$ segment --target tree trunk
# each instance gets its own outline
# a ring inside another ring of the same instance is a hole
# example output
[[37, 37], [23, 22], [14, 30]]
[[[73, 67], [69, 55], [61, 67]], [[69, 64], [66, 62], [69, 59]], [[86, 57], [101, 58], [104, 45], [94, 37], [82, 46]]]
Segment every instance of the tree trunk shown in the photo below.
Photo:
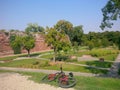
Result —
[[30, 57], [30, 50], [26, 50], [28, 51], [28, 57]]

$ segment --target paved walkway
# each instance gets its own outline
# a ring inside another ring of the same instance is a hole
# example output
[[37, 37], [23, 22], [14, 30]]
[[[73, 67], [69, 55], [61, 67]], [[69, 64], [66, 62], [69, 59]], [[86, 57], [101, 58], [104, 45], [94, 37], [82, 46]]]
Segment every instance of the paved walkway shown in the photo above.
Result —
[[[20, 68], [6, 67], [0, 67], [0, 70], [4, 70], [17, 71], [21, 71], [34, 72], [39, 72], [48, 74], [53, 73], [60, 72], [56, 70], [51, 70], [37, 69], [32, 69]], [[71, 72], [76, 76], [87, 76], [91, 77], [95, 76], [99, 76], [99, 74], [86, 73], [76, 72]], [[68, 73], [72, 71], [63, 71], [67, 74], [70, 74]]]
[[111, 66], [109, 73], [108, 71], [108, 76], [111, 77], [120, 78], [120, 75], [118, 75], [118, 70], [120, 67], [120, 54], [119, 54], [113, 64], [112, 67]]

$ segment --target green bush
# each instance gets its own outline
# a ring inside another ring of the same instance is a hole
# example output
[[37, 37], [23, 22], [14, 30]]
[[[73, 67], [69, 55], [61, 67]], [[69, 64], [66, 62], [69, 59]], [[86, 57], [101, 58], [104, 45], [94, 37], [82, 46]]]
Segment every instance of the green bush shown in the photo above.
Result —
[[120, 52], [117, 50], [112, 50], [104, 49], [106, 50], [102, 49], [97, 49], [99, 50], [91, 50], [89, 54], [96, 57], [104, 56], [112, 54], [118, 54]]
[[57, 61], [65, 61], [70, 57], [63, 55], [58, 55], [56, 58]]

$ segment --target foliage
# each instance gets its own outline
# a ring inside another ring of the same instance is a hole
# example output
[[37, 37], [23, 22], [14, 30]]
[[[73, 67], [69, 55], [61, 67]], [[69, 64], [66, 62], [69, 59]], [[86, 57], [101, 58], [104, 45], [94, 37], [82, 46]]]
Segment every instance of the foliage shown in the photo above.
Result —
[[120, 18], [120, 0], [109, 0], [105, 6], [106, 7], [102, 8], [103, 18], [103, 20], [100, 27], [102, 28], [100, 29], [104, 29], [106, 27], [112, 28], [110, 27], [114, 24], [109, 21], [116, 20], [119, 18]]
[[104, 56], [112, 54], [118, 54], [120, 52], [118, 50], [114, 50], [104, 49], [96, 49], [98, 50], [94, 49], [90, 52], [88, 53], [91, 55], [97, 57]]
[[57, 53], [58, 52], [62, 50], [65, 51], [65, 52], [69, 50], [70, 46], [70, 43], [67, 35], [63, 33], [59, 33], [61, 32], [56, 31], [56, 29], [52, 28], [47, 28], [46, 40], [47, 44], [53, 48], [54, 50], [54, 57], [53, 58], [55, 62], [55, 58]]
[[44, 32], [44, 28], [43, 27], [38, 25], [39, 24], [34, 24], [30, 23], [29, 25], [28, 23], [27, 29], [26, 27], [25, 31], [27, 34], [31, 32]]
[[69, 59], [69, 57], [65, 55], [61, 55], [59, 54], [56, 58], [56, 60], [61, 61], [67, 61], [65, 60]]
[[89, 43], [87, 43], [90, 51], [91, 50], [94, 48], [94, 43], [90, 41], [87, 42]]
[[82, 41], [83, 31], [82, 26], [76, 26], [72, 28], [74, 29], [71, 31], [71, 33], [70, 38], [73, 46], [76, 46], [73, 44], [77, 43], [79, 47], [80, 44], [81, 46]]
[[116, 39], [115, 43], [118, 47], [119, 51], [120, 49], [120, 33]]
[[70, 33], [73, 28], [72, 22], [71, 24], [69, 21], [63, 20], [59, 20], [55, 26], [54, 27], [56, 30], [64, 33], [68, 35], [69, 37], [71, 33]]
[[88, 34], [84, 34], [82, 38], [82, 44], [83, 46], [87, 46], [91, 47], [92, 46], [94, 48], [98, 47], [97, 48], [112, 46], [115, 45], [119, 48], [120, 46], [120, 37], [119, 39], [120, 35], [120, 32], [118, 31], [106, 31], [101, 33], [100, 32], [94, 33], [96, 32], [89, 32]]
[[34, 48], [35, 44], [35, 40], [33, 36], [25, 35], [27, 36], [23, 36], [22, 41], [23, 48], [27, 50], [28, 52], [28, 56], [30, 56], [30, 49]]
[[22, 40], [21, 36], [13, 35], [11, 35], [10, 38], [10, 45], [14, 51], [14, 54], [20, 54], [21, 52], [21, 42], [22, 44], [21, 38]]

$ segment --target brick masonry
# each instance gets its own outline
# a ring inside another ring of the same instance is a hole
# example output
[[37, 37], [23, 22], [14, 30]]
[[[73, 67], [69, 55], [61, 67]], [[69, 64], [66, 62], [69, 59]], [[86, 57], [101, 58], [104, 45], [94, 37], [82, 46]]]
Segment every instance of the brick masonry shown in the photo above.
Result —
[[[9, 39], [10, 35], [9, 32], [0, 32], [0, 56], [8, 55], [12, 55], [14, 53], [11, 47], [10, 46]], [[49, 50], [50, 49], [45, 42], [45, 40], [44, 35], [40, 34], [35, 34], [35, 47], [30, 51], [33, 52], [37, 52], [45, 50]], [[22, 50], [22, 53], [26, 53], [27, 51], [26, 50]]]

